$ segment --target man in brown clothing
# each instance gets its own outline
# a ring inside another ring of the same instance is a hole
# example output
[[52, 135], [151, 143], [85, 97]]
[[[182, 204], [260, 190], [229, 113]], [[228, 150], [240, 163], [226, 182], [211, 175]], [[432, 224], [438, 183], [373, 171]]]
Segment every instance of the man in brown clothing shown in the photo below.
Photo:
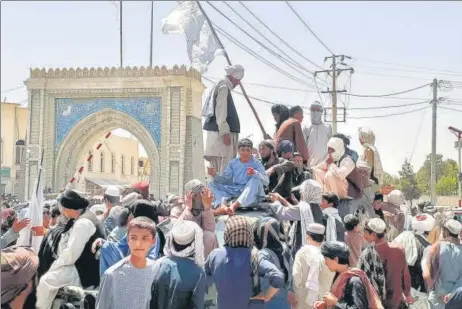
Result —
[[387, 242], [384, 238], [386, 231], [386, 224], [381, 218], [373, 218], [366, 222], [364, 229], [364, 237], [366, 241], [375, 243], [376, 249], [385, 270], [386, 284], [386, 301], [384, 305], [384, 309], [396, 309], [407, 308], [406, 303], [410, 304], [415, 301], [411, 295], [411, 279], [407, 263], [405, 257], [405, 253], [403, 247], [398, 244]]
[[296, 152], [299, 152], [302, 156], [305, 163], [307, 162], [309, 157], [307, 148], [303, 134], [301, 124], [303, 120], [303, 110], [299, 105], [294, 107], [290, 108], [290, 118], [284, 121], [276, 133], [274, 140], [276, 153], [278, 150], [278, 144], [283, 140], [287, 140], [293, 143]]

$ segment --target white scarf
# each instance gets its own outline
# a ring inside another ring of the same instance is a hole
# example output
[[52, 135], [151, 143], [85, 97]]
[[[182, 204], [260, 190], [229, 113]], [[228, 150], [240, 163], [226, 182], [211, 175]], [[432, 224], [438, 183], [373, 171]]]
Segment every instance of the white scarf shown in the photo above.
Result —
[[413, 232], [409, 231], [403, 231], [401, 234], [396, 237], [393, 241], [395, 243], [400, 244], [404, 247], [405, 251], [405, 257], [408, 265], [410, 266], [414, 266], [414, 265], [417, 260], [418, 256], [417, 241], [416, 237]]
[[306, 236], [307, 228], [309, 224], [314, 223], [314, 218], [311, 210], [311, 206], [307, 202], [301, 201], [298, 205], [300, 213], [301, 220], [300, 225], [301, 223], [301, 232], [302, 238], [301, 236], [302, 245], [306, 245]]
[[326, 235], [326, 241], [336, 241], [337, 239], [336, 220], [342, 221], [338, 213], [338, 209], [332, 207], [328, 207], [330, 208], [323, 209], [323, 213], [327, 215], [328, 216], [327, 220]]

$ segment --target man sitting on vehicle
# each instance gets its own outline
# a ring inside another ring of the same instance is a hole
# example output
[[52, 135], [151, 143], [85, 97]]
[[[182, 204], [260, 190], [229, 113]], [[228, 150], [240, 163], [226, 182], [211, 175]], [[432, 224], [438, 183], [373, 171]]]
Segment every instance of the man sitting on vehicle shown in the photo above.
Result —
[[208, 173], [213, 179], [209, 186], [213, 193], [215, 198], [213, 204], [217, 208], [224, 200], [236, 197], [239, 197], [232, 204], [228, 210], [222, 207], [215, 211], [215, 215], [232, 214], [239, 206], [248, 207], [258, 202], [265, 196], [263, 186], [269, 184], [269, 179], [262, 164], [252, 156], [253, 143], [249, 139], [245, 138], [238, 141], [238, 156], [230, 161], [226, 169], [222, 175], [218, 175], [213, 167], [208, 167]]

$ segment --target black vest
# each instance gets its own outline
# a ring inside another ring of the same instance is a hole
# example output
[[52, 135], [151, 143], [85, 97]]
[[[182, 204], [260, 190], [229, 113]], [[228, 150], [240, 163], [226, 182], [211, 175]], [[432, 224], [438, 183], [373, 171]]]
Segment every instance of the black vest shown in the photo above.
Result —
[[[230, 132], [235, 133], [240, 133], [240, 124], [239, 119], [230, 90], [229, 89], [227, 99], [227, 115], [226, 122], [229, 124]], [[215, 113], [209, 120], [204, 123], [203, 129], [207, 131], [212, 131], [217, 132], [219, 131], [217, 121], [216, 121]], [[214, 110], [215, 112], [216, 104], [216, 100], [217, 94], [214, 94], [213, 98]]]
[[89, 240], [86, 244], [79, 259], [75, 262], [75, 266], [78, 272], [82, 286], [83, 288], [94, 287], [98, 287], [100, 282], [99, 262], [91, 251], [91, 247], [94, 241], [98, 238], [105, 238], [104, 229], [101, 223], [93, 213], [87, 210], [80, 218], [85, 218], [89, 220], [93, 223], [96, 228], [95, 233], [91, 236]]

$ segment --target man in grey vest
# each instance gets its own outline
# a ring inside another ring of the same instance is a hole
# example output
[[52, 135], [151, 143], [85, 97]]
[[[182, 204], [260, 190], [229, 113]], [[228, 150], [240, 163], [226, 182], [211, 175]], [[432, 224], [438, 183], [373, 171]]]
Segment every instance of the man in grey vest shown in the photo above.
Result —
[[239, 119], [231, 93], [231, 90], [236, 87], [244, 76], [244, 68], [240, 65], [235, 65], [225, 67], [226, 74], [225, 78], [219, 81], [211, 91], [204, 105], [202, 114], [205, 119], [203, 129], [207, 132], [207, 136], [204, 153], [204, 157], [216, 171], [219, 174], [223, 173], [229, 161], [235, 157], [237, 152], [237, 148], [238, 136], [240, 132], [240, 126]]

